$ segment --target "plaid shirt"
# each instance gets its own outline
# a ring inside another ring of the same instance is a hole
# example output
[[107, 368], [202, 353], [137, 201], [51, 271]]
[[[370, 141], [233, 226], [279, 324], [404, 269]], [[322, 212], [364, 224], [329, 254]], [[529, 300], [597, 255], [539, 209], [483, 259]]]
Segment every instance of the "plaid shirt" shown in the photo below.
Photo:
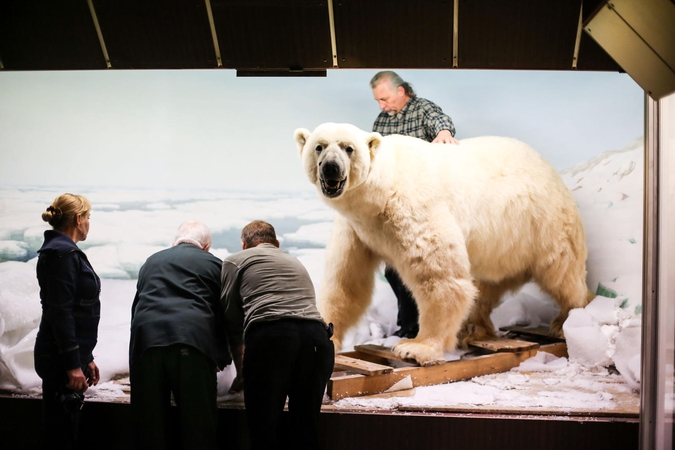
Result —
[[432, 142], [440, 131], [447, 130], [454, 136], [456, 132], [453, 124], [451, 118], [442, 112], [442, 109], [430, 101], [419, 97], [414, 97], [409, 99], [407, 103], [399, 113], [393, 116], [383, 111], [378, 116], [373, 126], [373, 131], [378, 132], [384, 136], [394, 134], [398, 134], [416, 137], [427, 141]]

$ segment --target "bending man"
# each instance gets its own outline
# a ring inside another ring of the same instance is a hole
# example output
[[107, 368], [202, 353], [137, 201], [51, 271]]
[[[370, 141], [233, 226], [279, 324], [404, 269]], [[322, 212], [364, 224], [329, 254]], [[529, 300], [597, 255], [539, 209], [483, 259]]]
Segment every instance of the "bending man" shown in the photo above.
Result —
[[[243, 228], [241, 236], [243, 250], [226, 258], [222, 267], [222, 300], [225, 312], [228, 337], [237, 372], [230, 391], [239, 391], [243, 385], [249, 435], [252, 450], [285, 448], [302, 449], [318, 449], [318, 421], [324, 392], [334, 364], [334, 347], [330, 339], [331, 333], [317, 310], [313, 285], [308, 273], [299, 260], [280, 250], [274, 227], [264, 221], [254, 221]], [[288, 442], [281, 443], [281, 418], [287, 396], [291, 428], [287, 432]]]

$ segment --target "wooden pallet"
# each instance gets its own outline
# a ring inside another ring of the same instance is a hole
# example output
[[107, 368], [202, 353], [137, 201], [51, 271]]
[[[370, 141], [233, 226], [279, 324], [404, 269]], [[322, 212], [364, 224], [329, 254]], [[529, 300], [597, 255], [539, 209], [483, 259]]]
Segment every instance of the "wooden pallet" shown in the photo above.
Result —
[[343, 398], [377, 394], [421, 386], [425, 386], [469, 379], [478, 376], [508, 371], [533, 356], [539, 351], [544, 351], [559, 357], [567, 356], [567, 348], [565, 342], [556, 342], [546, 341], [546, 337], [538, 335], [536, 339], [529, 340], [515, 332], [516, 338], [498, 338], [494, 340], [477, 342], [470, 344], [475, 351], [463, 356], [460, 360], [450, 361], [440, 365], [421, 367], [414, 361], [401, 359], [392, 353], [391, 348], [373, 345], [359, 345], [351, 352], [337, 354], [334, 372], [328, 383], [327, 392], [331, 399], [335, 401]]

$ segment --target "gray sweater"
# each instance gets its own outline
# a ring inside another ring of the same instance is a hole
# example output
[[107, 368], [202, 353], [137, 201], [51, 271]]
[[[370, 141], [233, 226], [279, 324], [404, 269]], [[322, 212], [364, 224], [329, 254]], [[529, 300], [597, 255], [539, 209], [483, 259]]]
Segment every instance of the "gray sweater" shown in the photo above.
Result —
[[292, 318], [318, 321], [325, 324], [317, 309], [313, 284], [305, 268], [298, 259], [288, 254], [271, 244], [263, 244], [256, 247], [244, 250], [229, 256], [223, 261], [221, 280], [221, 300], [224, 310], [229, 343], [233, 347], [243, 344], [245, 330], [254, 322]]

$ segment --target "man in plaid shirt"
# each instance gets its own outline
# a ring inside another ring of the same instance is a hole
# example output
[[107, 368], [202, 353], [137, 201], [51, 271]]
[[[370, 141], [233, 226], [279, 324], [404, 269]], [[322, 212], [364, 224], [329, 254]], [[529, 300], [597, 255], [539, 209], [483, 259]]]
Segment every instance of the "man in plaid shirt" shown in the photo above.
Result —
[[[417, 97], [411, 85], [401, 79], [399, 75], [392, 71], [380, 71], [372, 78], [370, 83], [374, 97], [382, 111], [378, 116], [373, 126], [373, 131], [378, 132], [384, 136], [394, 134], [406, 135], [416, 137], [432, 143], [441, 143], [460, 144], [455, 138], [455, 128], [450, 117], [443, 113], [440, 107], [428, 100]], [[419, 315], [417, 307], [411, 293], [403, 283], [398, 274], [393, 267], [387, 265], [385, 269], [385, 277], [390, 284], [397, 298], [399, 308], [397, 322], [400, 329], [393, 334], [406, 338], [415, 338], [419, 330], [418, 319]]]
[[373, 130], [383, 135], [399, 134], [416, 137], [434, 143], [446, 143], [459, 144], [455, 137], [455, 128], [450, 117], [443, 113], [440, 107], [428, 100], [417, 97], [411, 85], [401, 79], [399, 75], [392, 71], [383, 71], [376, 74], [370, 82], [374, 97], [382, 111], [374, 123]]

